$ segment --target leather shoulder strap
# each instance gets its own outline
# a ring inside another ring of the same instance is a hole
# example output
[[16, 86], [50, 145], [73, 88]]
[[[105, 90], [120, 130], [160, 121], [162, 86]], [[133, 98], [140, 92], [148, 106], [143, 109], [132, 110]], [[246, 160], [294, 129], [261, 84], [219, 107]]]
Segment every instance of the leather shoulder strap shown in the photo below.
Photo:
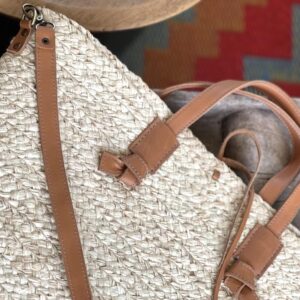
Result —
[[38, 108], [40, 135], [46, 178], [59, 239], [61, 247], [62, 255], [71, 294], [73, 300], [91, 300], [91, 293], [78, 230], [71, 199], [65, 170], [61, 145], [59, 126], [57, 96], [56, 69], [55, 38], [55, 34], [52, 27], [38, 26], [36, 32], [36, 71], [37, 93]]

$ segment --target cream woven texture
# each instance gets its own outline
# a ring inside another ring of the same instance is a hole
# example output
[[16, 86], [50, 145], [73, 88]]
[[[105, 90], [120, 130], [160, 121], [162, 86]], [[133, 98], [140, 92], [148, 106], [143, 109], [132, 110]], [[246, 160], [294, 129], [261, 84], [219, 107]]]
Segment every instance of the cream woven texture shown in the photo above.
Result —
[[[99, 152], [105, 150], [125, 154], [129, 144], [157, 115], [164, 118], [170, 115], [169, 109], [138, 77], [133, 74], [83, 28], [65, 17], [44, 9], [46, 19], [56, 24], [59, 112], [64, 158], [94, 299], [210, 299], [212, 287], [226, 236], [244, 189], [242, 181], [222, 163], [213, 156], [188, 129], [179, 136], [180, 147], [155, 175], [148, 176], [139, 187], [130, 191], [114, 179], [97, 170]], [[34, 44], [33, 39], [20, 56], [5, 54], [0, 61], [0, 299], [70, 299], [66, 280], [44, 175], [37, 120], [37, 109], [35, 83]], [[300, 299], [300, 243], [299, 232], [291, 226], [282, 236], [285, 247], [273, 264], [258, 282], [258, 293], [261, 299]], [[252, 228], [257, 221], [264, 223], [274, 213], [257, 195], [247, 229]], [[222, 172], [218, 182], [211, 179], [215, 167]], [[223, 290], [219, 299], [231, 299]]]

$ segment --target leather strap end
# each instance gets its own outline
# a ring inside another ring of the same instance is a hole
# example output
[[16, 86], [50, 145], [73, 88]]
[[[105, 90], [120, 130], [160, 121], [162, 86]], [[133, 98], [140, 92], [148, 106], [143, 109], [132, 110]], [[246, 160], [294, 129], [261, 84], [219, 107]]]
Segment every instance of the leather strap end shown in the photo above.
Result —
[[[227, 272], [225, 273], [225, 277], [235, 279], [239, 281], [244, 285], [253, 290], [255, 289], [255, 273], [252, 267], [244, 262], [239, 260], [231, 266]], [[232, 290], [232, 286], [230, 285], [230, 281], [227, 280], [227, 286], [234, 294], [234, 290]]]
[[103, 152], [100, 158], [99, 166], [99, 170], [117, 178], [124, 184], [132, 188], [140, 184], [147, 175], [149, 173], [154, 173], [169, 157], [179, 145], [176, 136], [169, 126], [158, 118], [155, 118], [151, 124], [129, 145], [130, 154], [121, 158], [118, 157], [108, 152]]
[[126, 169], [123, 174], [119, 177], [120, 182], [124, 184], [126, 186], [130, 188], [133, 188], [137, 186], [140, 182], [137, 178], [131, 171], [132, 170]]
[[118, 157], [110, 152], [104, 151], [101, 155], [99, 160], [99, 164], [98, 169], [112, 176], [117, 177], [121, 176], [124, 171], [125, 167], [125, 165], [123, 161]]
[[[129, 170], [122, 175], [122, 181], [123, 183], [130, 182], [129, 186], [134, 186], [140, 184], [143, 179], [144, 178], [145, 178], [148, 173], [148, 166], [144, 160], [137, 154], [132, 154], [121, 158], [128, 169]], [[133, 185], [133, 180], [132, 182], [133, 177], [135, 177], [134, 183]]]
[[20, 21], [20, 29], [16, 36], [13, 38], [8, 48], [7, 47], [7, 52], [8, 52], [15, 55], [21, 53], [30, 38], [32, 33], [32, 29], [30, 20], [25, 20], [25, 19]]
[[255, 284], [256, 279], [262, 275], [278, 254], [282, 248], [282, 244], [280, 240], [268, 227], [257, 224], [250, 232], [238, 249], [235, 255], [236, 259], [226, 273], [225, 286], [232, 292], [236, 299], [243, 300], [249, 300], [256, 299]]

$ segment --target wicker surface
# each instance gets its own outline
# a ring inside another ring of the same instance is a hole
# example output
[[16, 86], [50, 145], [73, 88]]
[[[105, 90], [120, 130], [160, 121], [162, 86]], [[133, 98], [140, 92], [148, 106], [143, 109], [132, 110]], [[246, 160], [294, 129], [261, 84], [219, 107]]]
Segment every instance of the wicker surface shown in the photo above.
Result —
[[[171, 114], [169, 109], [140, 79], [130, 72], [109, 52], [81, 27], [64, 17], [45, 9], [46, 18], [56, 24], [58, 87], [61, 131], [64, 158], [94, 299], [209, 299], [215, 275], [223, 249], [226, 235], [244, 190], [243, 182], [224, 164], [216, 159], [188, 129], [179, 136], [180, 146], [166, 163], [154, 175], [148, 176], [138, 188], [130, 191], [116, 180], [98, 171], [98, 155], [103, 150], [109, 150], [119, 154], [126, 153], [129, 144], [157, 115], [163, 118]], [[0, 142], [0, 238], [0, 299], [69, 299], [70, 296], [60, 255], [58, 242], [43, 170], [37, 119], [34, 56], [34, 44], [33, 39], [20, 56], [4, 55], [0, 61], [0, 117], [1, 123]], [[292, 225], [283, 235], [284, 249], [258, 283], [258, 293], [261, 299], [299, 299], [300, 249], [300, 233]], [[272, 215], [272, 209], [257, 196], [247, 227], [247, 232], [257, 221], [264, 222]], [[219, 181], [212, 180], [214, 168], [222, 172]], [[220, 299], [230, 299], [223, 290]]]

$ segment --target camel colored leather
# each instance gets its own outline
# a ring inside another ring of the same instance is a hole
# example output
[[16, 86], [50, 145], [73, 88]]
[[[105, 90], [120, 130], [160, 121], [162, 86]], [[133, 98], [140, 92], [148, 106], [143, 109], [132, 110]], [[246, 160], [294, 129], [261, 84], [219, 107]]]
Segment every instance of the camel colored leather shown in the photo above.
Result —
[[32, 32], [31, 22], [32, 21], [23, 19], [23, 20], [20, 21], [20, 27], [19, 31], [15, 37], [12, 40], [7, 50], [7, 52], [14, 54], [17, 54], [21, 52], [24, 48], [27, 43], [27, 42], [31, 36]]
[[246, 82], [247, 81], [225, 80], [212, 85], [206, 89], [198, 96], [171, 117], [167, 122], [176, 134], [188, 127], [201, 117], [206, 111], [219, 101], [236, 91], [251, 87], [256, 88], [266, 93], [272, 97], [273, 102], [277, 104], [287, 112], [296, 122], [299, 127], [300, 123], [300, 112], [297, 106], [286, 93], [274, 84], [267, 82], [258, 80]]
[[265, 271], [273, 261], [282, 248], [282, 245], [278, 236], [273, 233], [268, 227], [257, 224], [248, 235], [247, 237], [239, 247], [234, 256], [235, 260], [233, 264], [225, 274], [225, 284], [237, 299], [257, 299], [255, 292], [255, 282]]
[[[227, 237], [227, 241], [225, 246], [225, 250], [220, 262], [219, 269], [217, 274], [214, 288], [213, 293], [213, 299], [217, 300], [219, 295], [219, 291], [227, 268], [243, 232], [248, 218], [250, 213], [254, 198], [255, 193], [254, 190], [254, 181], [259, 171], [260, 166], [261, 162], [261, 151], [260, 146], [257, 139], [255, 135], [252, 131], [245, 129], [239, 129], [230, 133], [225, 139], [221, 146], [218, 156], [218, 158], [226, 163], [230, 167], [237, 170], [244, 172], [248, 178], [249, 181], [243, 198], [240, 204], [236, 213]], [[255, 142], [256, 150], [257, 148], [258, 160], [257, 165], [253, 174], [251, 174], [245, 166], [241, 163], [232, 159], [224, 157], [225, 150], [230, 140], [237, 135], [246, 135], [250, 137]], [[245, 206], [242, 218], [234, 236], [232, 237], [235, 225], [236, 224], [244, 206]], [[248, 277], [248, 273], [243, 275]], [[253, 287], [255, 286], [253, 282]]]
[[300, 208], [300, 185], [298, 185], [283, 205], [276, 214], [271, 220], [268, 225], [268, 228], [275, 234], [279, 236], [282, 234], [282, 233], [294, 218], [299, 210]]
[[46, 178], [54, 216], [60, 243], [62, 255], [72, 299], [79, 300], [91, 300], [91, 293], [88, 281], [87, 274], [78, 231], [67, 180], [62, 153], [59, 126], [57, 99], [56, 68], [55, 47], [55, 34], [53, 28], [49, 27], [39, 26], [36, 30], [36, 73], [39, 125], [41, 142]]
[[175, 150], [179, 146], [176, 136], [166, 123], [157, 118], [130, 144], [129, 149], [131, 152], [129, 155], [119, 158], [110, 153], [105, 152], [100, 156], [99, 170], [103, 171], [118, 178], [122, 182], [128, 186], [133, 187], [141, 183], [142, 179], [149, 173], [154, 173], [161, 165]]
[[[282, 246], [280, 239], [281, 234], [292, 221], [300, 207], [300, 185], [298, 185], [294, 191], [279, 210], [271, 219], [266, 226], [264, 226], [257, 224], [247, 236], [234, 255], [235, 261], [225, 274], [225, 284], [235, 297], [240, 300], [258, 300], [257, 296], [255, 292], [255, 286], [253, 284], [265, 271], [273, 261], [281, 250]], [[220, 286], [220, 277], [224, 276], [219, 272], [216, 285]], [[243, 221], [248, 218], [246, 212], [243, 217]], [[226, 269], [226, 261], [221, 268]]]

